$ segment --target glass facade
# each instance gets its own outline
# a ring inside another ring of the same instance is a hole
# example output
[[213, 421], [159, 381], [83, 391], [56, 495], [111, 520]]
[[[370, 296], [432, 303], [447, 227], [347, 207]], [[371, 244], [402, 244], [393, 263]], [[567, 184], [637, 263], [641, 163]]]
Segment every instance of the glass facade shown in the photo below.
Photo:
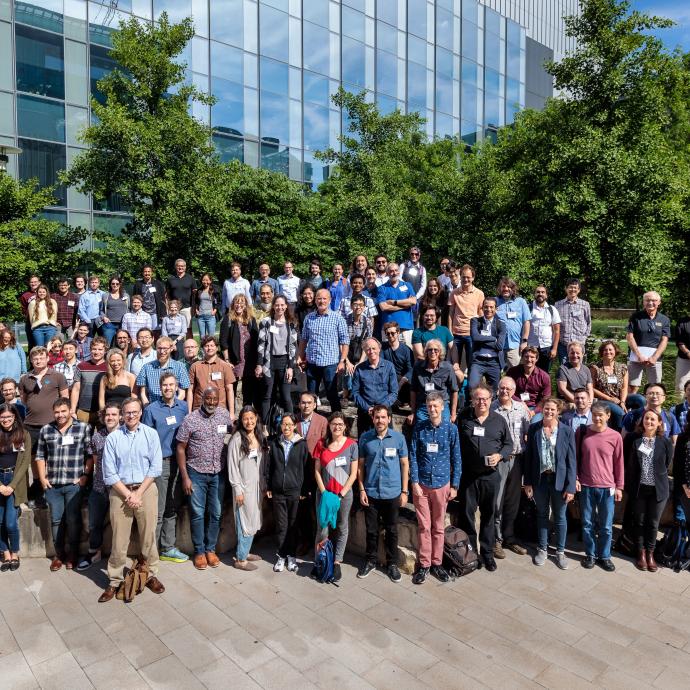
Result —
[[[108, 53], [111, 37], [120, 20], [133, 16], [154, 21], [164, 10], [174, 22], [191, 15], [197, 32], [182, 58], [187, 64], [189, 81], [218, 98], [212, 107], [195, 105], [193, 115], [212, 126], [214, 142], [223, 161], [234, 159], [280, 172], [316, 187], [329, 173], [313, 154], [322, 148], [339, 146], [338, 138], [346, 124], [330, 99], [341, 84], [350, 91], [364, 91], [384, 111], [421, 112], [430, 137], [460, 136], [470, 144], [511, 122], [525, 101], [527, 27], [474, 0], [53, 0], [0, 0], [0, 141], [17, 143], [25, 151], [11, 169], [22, 178], [36, 177], [44, 184], [54, 183], [57, 173], [81, 151], [79, 132], [90, 120], [89, 96], [102, 99], [96, 83], [115, 66]], [[57, 189], [56, 217], [65, 217], [71, 225], [120, 228], [124, 222], [117, 199], [95, 208], [91, 200], [73, 190]]]

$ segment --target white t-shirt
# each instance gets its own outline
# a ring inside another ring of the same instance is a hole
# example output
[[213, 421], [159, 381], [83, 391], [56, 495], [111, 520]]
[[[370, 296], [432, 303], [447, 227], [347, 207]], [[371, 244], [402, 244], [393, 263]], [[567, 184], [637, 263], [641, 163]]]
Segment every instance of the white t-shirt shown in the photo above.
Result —
[[555, 307], [549, 307], [548, 303], [544, 303], [544, 307], [538, 307], [535, 302], [532, 302], [531, 311], [531, 325], [528, 340], [528, 344], [539, 348], [544, 348], [551, 347], [553, 343], [553, 336], [552, 325], [561, 323], [560, 315]]
[[294, 275], [288, 278], [286, 275], [281, 275], [278, 279], [280, 289], [280, 293], [286, 298], [287, 302], [293, 304], [297, 302], [298, 298], [297, 292], [299, 287], [300, 279]]

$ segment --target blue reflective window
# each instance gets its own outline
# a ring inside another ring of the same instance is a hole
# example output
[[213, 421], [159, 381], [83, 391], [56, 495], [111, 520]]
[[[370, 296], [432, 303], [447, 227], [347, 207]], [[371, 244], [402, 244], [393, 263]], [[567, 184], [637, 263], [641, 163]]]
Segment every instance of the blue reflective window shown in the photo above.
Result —
[[289, 0], [261, 0], [261, 5], [269, 5], [284, 12], [288, 12], [290, 3]]
[[442, 48], [436, 48], [436, 71], [446, 76], [451, 77], [453, 76], [453, 67], [454, 59], [452, 53]]
[[213, 143], [222, 162], [228, 162], [232, 160], [238, 160], [244, 163], [244, 143], [242, 139], [220, 135], [214, 133], [213, 138]]
[[427, 45], [426, 41], [408, 34], [408, 60], [416, 62], [422, 65], [426, 65], [427, 53]]
[[508, 77], [519, 80], [521, 73], [521, 64], [520, 66], [521, 53], [519, 44], [507, 43], [506, 46], [506, 56], [507, 61], [506, 72]]
[[[324, 181], [328, 178], [328, 167], [318, 160], [312, 155], [312, 154], [304, 153], [304, 180], [311, 185], [312, 189], [315, 190]], [[349, 0], [347, 1], [351, 2], [354, 0]]]
[[463, 19], [475, 23], [473, 24], [478, 24], [478, 5], [477, 0], [462, 0], [462, 15]]
[[376, 42], [377, 48], [385, 50], [397, 55], [397, 35], [398, 33], [396, 29], [382, 22], [378, 21], [376, 24], [377, 33]]
[[329, 82], [328, 78], [308, 72], [304, 72], [304, 100], [317, 103], [327, 107], [329, 103]]
[[212, 78], [211, 83], [212, 93], [217, 99], [211, 110], [211, 123], [214, 130], [228, 134], [241, 136], [245, 132], [244, 115], [244, 98], [242, 85], [217, 78]]
[[452, 138], [454, 134], [454, 129], [453, 118], [449, 115], [437, 112], [435, 120], [435, 135], [440, 138]]
[[473, 145], [477, 142], [477, 133], [478, 127], [475, 122], [468, 122], [461, 119], [461, 138], [466, 144]]
[[487, 7], [485, 10], [485, 31], [500, 35], [501, 18], [500, 14], [492, 10]]
[[[19, 176], [23, 181], [37, 177], [40, 187], [50, 187], [58, 183], [58, 172], [66, 169], [66, 149], [64, 145], [19, 138], [18, 145], [22, 150], [22, 155], [18, 157], [19, 161]], [[66, 205], [66, 187], [59, 184], [53, 193], [57, 200], [57, 205]]]
[[516, 45], [519, 49], [521, 42], [521, 32], [520, 25], [513, 21], [507, 18], [506, 23], [507, 23], [506, 38], [507, 42]]
[[424, 108], [426, 106], [427, 76], [427, 71], [425, 67], [413, 62], [407, 62], [408, 88], [408, 102], [413, 105]]
[[260, 91], [260, 133], [262, 140], [268, 138], [284, 145], [289, 141], [289, 134], [288, 99], [282, 96], [264, 91]]
[[[153, 0], [154, 18], [158, 19], [161, 13], [165, 11], [171, 23], [178, 23], [187, 17], [192, 16], [192, 11], [191, 0]], [[120, 9], [124, 9], [122, 6]]]
[[426, 39], [427, 33], [427, 5], [426, 0], [408, 0], [408, 17], [407, 26], [409, 32]]
[[398, 103], [396, 99], [381, 94], [377, 94], [376, 101], [380, 114], [386, 115], [391, 113], [395, 111], [398, 106]]
[[506, 79], [506, 103], [512, 106], [519, 107], [520, 99], [520, 82], [516, 80], [512, 79]]
[[467, 83], [463, 81], [461, 84], [461, 117], [468, 121], [475, 122], [477, 117], [477, 104], [478, 92], [476, 84]]
[[437, 109], [446, 113], [453, 113], [453, 84], [452, 79], [441, 74], [437, 73], [436, 78], [436, 107]]
[[61, 142], [65, 142], [65, 115], [64, 104], [35, 97], [17, 95], [17, 116], [18, 132], [20, 136]]
[[366, 0], [342, 0], [342, 4], [349, 6], [361, 12], [365, 12], [366, 6]]
[[243, 4], [243, 0], [213, 0], [210, 4], [210, 18], [211, 38], [238, 46], [243, 46], [243, 25], [244, 19]]
[[376, 56], [377, 63], [376, 76], [376, 85], [377, 91], [392, 95], [397, 95], [397, 58], [389, 53], [378, 50]]
[[329, 26], [329, 0], [304, 0], [303, 5], [303, 19], [320, 25], [325, 27]]
[[55, 98], [64, 99], [64, 62], [63, 37], [16, 24], [16, 74], [17, 90], [48, 96]]
[[453, 17], [452, 12], [437, 7], [436, 12], [436, 44], [452, 50], [453, 46]]
[[365, 41], [365, 15], [348, 7], [343, 4], [342, 11], [341, 22], [342, 34], [363, 42]]
[[498, 35], [493, 33], [485, 32], [485, 66], [491, 69], [498, 71], [500, 70], [500, 56], [501, 52], [500, 47], [500, 39]]
[[348, 38], [342, 38], [342, 80], [353, 84], [362, 88], [365, 86], [365, 45]]
[[274, 142], [261, 142], [261, 167], [272, 171], [281, 173], [288, 176], [289, 172], [289, 149]]
[[478, 25], [463, 21], [462, 24], [462, 36], [461, 51], [463, 56], [473, 60], [477, 60], [478, 48]]
[[329, 74], [330, 59], [329, 58], [330, 41], [329, 30], [309, 22], [303, 22], [303, 64], [304, 68], [316, 72], [327, 75]]
[[244, 81], [244, 55], [241, 49], [224, 45], [215, 41], [211, 41], [211, 72], [212, 76], [240, 83]]
[[376, 13], [377, 19], [384, 21], [394, 26], [397, 26], [397, 0], [377, 0], [376, 5]]
[[98, 45], [90, 44], [90, 73], [91, 95], [102, 104], [105, 104], [105, 95], [97, 89], [97, 82], [114, 70], [118, 65], [109, 55], [109, 50]]
[[62, 33], [64, 21], [63, 12], [63, 0], [33, 0], [30, 2], [15, 2], [15, 17], [16, 21], [52, 31]]
[[485, 69], [485, 103], [484, 120], [487, 125], [499, 126], [500, 118], [500, 77], [499, 73], [493, 70]]
[[329, 143], [329, 108], [309, 103], [304, 103], [304, 148], [311, 151], [322, 150], [328, 147]]
[[275, 93], [287, 96], [289, 88], [289, 68], [286, 63], [282, 63], [262, 57], [260, 61], [260, 81], [261, 89]]
[[282, 61], [287, 62], [289, 57], [288, 26], [289, 26], [288, 15], [273, 8], [262, 6], [259, 25], [260, 37], [260, 53]]

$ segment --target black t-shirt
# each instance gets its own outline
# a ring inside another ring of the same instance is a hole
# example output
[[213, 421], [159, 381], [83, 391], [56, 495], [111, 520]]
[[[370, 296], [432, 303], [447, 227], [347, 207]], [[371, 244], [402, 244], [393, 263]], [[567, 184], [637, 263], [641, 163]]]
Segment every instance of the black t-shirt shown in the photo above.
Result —
[[671, 334], [671, 328], [670, 321], [666, 315], [657, 312], [653, 320], [644, 309], [633, 314], [630, 318], [627, 330], [633, 334], [638, 347], [644, 347], [657, 348], [659, 345], [663, 336], [670, 338]]
[[176, 275], [169, 276], [166, 281], [166, 291], [170, 299], [178, 299], [181, 303], [183, 308], [191, 307], [192, 297], [192, 292], [196, 287], [196, 282], [192, 275], [186, 273], [181, 279]]
[[[676, 344], [683, 344], [690, 349], [690, 317], [682, 317], [679, 321], [676, 327]], [[689, 359], [687, 355], [679, 349], [678, 352], [678, 357], [682, 359]]]

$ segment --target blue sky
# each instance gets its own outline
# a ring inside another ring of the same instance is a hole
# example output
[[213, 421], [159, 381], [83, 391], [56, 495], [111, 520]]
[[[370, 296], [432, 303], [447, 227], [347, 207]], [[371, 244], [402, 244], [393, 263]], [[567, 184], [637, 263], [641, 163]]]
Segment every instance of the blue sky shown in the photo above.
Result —
[[669, 18], [677, 24], [671, 28], [659, 30], [656, 34], [670, 50], [679, 46], [686, 52], [690, 51], [690, 0], [630, 0], [631, 7], [649, 14]]

